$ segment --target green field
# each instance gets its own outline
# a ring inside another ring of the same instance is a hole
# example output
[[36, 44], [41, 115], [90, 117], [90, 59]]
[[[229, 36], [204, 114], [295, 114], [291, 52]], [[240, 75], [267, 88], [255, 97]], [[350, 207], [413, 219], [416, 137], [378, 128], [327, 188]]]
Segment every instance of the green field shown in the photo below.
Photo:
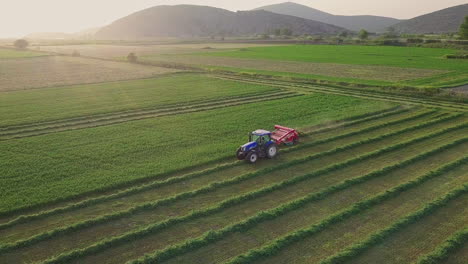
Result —
[[[88, 264], [143, 263], [185, 264], [308, 263], [328, 264], [347, 263], [466, 263], [468, 178], [468, 105], [458, 97], [446, 97], [369, 87], [348, 86], [324, 81], [387, 86], [409, 84], [431, 87], [462, 83], [468, 71], [466, 61], [446, 60], [442, 56], [452, 50], [392, 47], [350, 46], [265, 46], [244, 44], [208, 43], [169, 45], [113, 45], [100, 45], [49, 47], [65, 53], [75, 49], [95, 58], [60, 56], [8, 59], [0, 68], [0, 263]], [[247, 133], [257, 129], [272, 130], [276, 124], [299, 129], [300, 141], [292, 146], [281, 145], [277, 157], [252, 164], [235, 159], [236, 148], [247, 142]], [[141, 64], [123, 62], [121, 57], [134, 48], [147, 55], [139, 57]], [[315, 79], [322, 81], [306, 82], [291, 78], [270, 78], [259, 74]], [[179, 64], [199, 67], [196, 71], [186, 66], [180, 73]], [[221, 69], [235, 72], [206, 71], [202, 69]], [[45, 72], [36, 71], [41, 64]], [[107, 60], [118, 56], [120, 61]]]
[[225, 98], [236, 96], [244, 96], [280, 90], [272, 87], [257, 85], [251, 85], [205, 77], [200, 75], [191, 75], [183, 74], [151, 79], [76, 86], [47, 88], [28, 91], [17, 91], [2, 93], [0, 100], [1, 107], [0, 112], [0, 127], [19, 124], [91, 115], [146, 108], [160, 108], [168, 105]]
[[10, 49], [0, 48], [0, 59], [13, 59], [24, 58], [41, 56], [45, 56], [47, 55], [46, 53], [42, 53], [26, 50], [20, 50]]
[[257, 73], [276, 76], [285, 76], [342, 82], [357, 83], [372, 85], [390, 85], [394, 84], [428, 87], [451, 87], [464, 84], [468, 81], [468, 63], [463, 60], [446, 59], [444, 55], [456, 53], [456, 50], [409, 47], [371, 46], [363, 46], [305, 45], [296, 45], [292, 46], [281, 46], [242, 48], [237, 50], [200, 52], [189, 55], [162, 55], [146, 56], [142, 59], [149, 61], [170, 61], [174, 62], [210, 66], [209, 69], [220, 69], [240, 72]]

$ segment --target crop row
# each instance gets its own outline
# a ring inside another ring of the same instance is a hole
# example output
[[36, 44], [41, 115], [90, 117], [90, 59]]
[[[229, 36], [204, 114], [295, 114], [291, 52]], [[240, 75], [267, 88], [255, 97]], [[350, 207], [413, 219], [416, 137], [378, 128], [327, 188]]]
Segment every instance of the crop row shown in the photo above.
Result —
[[[175, 177], [162, 181], [158, 181], [148, 184], [131, 188], [111, 195], [90, 199], [64, 207], [54, 209], [36, 214], [21, 216], [5, 224], [0, 224], [0, 230], [13, 226], [17, 224], [26, 222], [30, 220], [37, 219], [81, 208], [102, 202], [123, 197], [140, 192], [156, 188], [163, 186], [180, 182], [184, 180], [190, 179], [202, 176], [206, 174], [211, 173], [232, 167], [241, 164], [238, 162], [224, 164], [216, 167], [201, 171], [184, 175], [179, 177]], [[361, 130], [324, 139], [309, 143], [304, 143], [295, 147], [290, 148], [283, 150], [284, 153], [295, 151], [329, 142], [339, 139], [364, 133], [381, 128], [402, 122], [412, 120], [434, 112], [432, 111], [428, 112], [424, 112], [407, 118], [381, 124]], [[263, 170], [263, 173], [267, 173], [272, 170], [275, 170], [281, 167], [274, 166], [270, 169]], [[421, 124], [417, 126], [420, 128], [425, 124]], [[289, 166], [285, 164], [279, 166]], [[433, 123], [429, 123], [426, 125], [430, 125]], [[444, 121], [449, 119], [445, 118]], [[402, 132], [408, 132], [406, 130]]]
[[[369, 248], [379, 243], [392, 234], [428, 215], [437, 209], [448, 203], [452, 199], [457, 197], [455, 196], [448, 198], [440, 199], [430, 203], [427, 206], [420, 210], [401, 219], [392, 225], [371, 235], [369, 238], [364, 241], [360, 242], [345, 250], [321, 262], [321, 264], [334, 264], [343, 263], [360, 254]], [[449, 166], [445, 167], [436, 173], [444, 173], [468, 162], [468, 156], [467, 156], [454, 162]], [[459, 195], [468, 192], [468, 185], [462, 189], [463, 191], [458, 193]]]
[[381, 100], [400, 102], [404, 102], [413, 104], [417, 104], [427, 106], [439, 107], [459, 111], [467, 111], [468, 107], [464, 104], [450, 103], [445, 103], [438, 101], [402, 96], [393, 95], [387, 94], [376, 94], [369, 91], [365, 92], [361, 90], [354, 92], [348, 88], [342, 89], [335, 87], [323, 87], [308, 85], [291, 84], [291, 82], [285, 82], [277, 80], [261, 79], [252, 79], [244, 77], [236, 76], [238, 77], [225, 76], [223, 75], [219, 77], [223, 79], [241, 81], [251, 83], [259, 84], [263, 84], [285, 88], [293, 88], [306, 89], [312, 91], [343, 95]]
[[[398, 149], [403, 148], [409, 144], [420, 141], [446, 132], [439, 131], [433, 134], [424, 136], [407, 142], [392, 146], [376, 151], [339, 163], [330, 166], [310, 174], [301, 175], [274, 185], [239, 196], [225, 201], [214, 207], [200, 211], [193, 212], [193, 213], [183, 217], [175, 218], [155, 224], [134, 232], [131, 232], [115, 238], [102, 241], [85, 249], [80, 249], [57, 257], [56, 260], [69, 260], [79, 256], [95, 253], [107, 248], [111, 247], [117, 244], [121, 244], [146, 235], [150, 234], [174, 224], [186, 222], [196, 218], [206, 216], [244, 201], [249, 200], [280, 189], [323, 174], [329, 172], [334, 171], [359, 162], [377, 155]], [[335, 153], [351, 147], [343, 147], [333, 150]], [[321, 153], [320, 154], [305, 158], [306, 159], [312, 159], [325, 154]], [[362, 144], [369, 141], [374, 141], [372, 139], [359, 143], [349, 145], [349, 146]], [[456, 128], [445, 129], [442, 131], [449, 131]]]
[[463, 246], [468, 242], [468, 227], [458, 232], [453, 235], [448, 239], [433, 252], [419, 259], [417, 263], [420, 264], [436, 264], [440, 263], [446, 259], [447, 259], [449, 255], [457, 250]]
[[170, 247], [162, 251], [144, 257], [134, 263], [149, 263], [160, 262], [187, 252], [213, 242], [219, 240], [230, 233], [246, 230], [260, 222], [272, 219], [302, 206], [307, 203], [314, 201], [323, 199], [328, 195], [337, 191], [342, 190], [352, 185], [357, 184], [375, 177], [378, 177], [393, 169], [391, 165], [390, 167], [379, 170], [363, 176], [348, 180], [336, 185], [328, 187], [328, 188], [320, 192], [311, 194], [305, 197], [268, 211], [262, 212], [253, 217], [242, 222], [225, 228], [219, 231], [209, 233], [202, 237], [190, 240], [184, 243]]
[[137, 109], [118, 111], [109, 112], [96, 114], [85, 115], [81, 115], [76, 117], [72, 117], [59, 119], [54, 119], [46, 121], [41, 121], [19, 124], [7, 126], [1, 126], [0, 131], [6, 131], [18, 129], [22, 129], [32, 127], [52, 125], [59, 123], [92, 120], [100, 118], [104, 118], [115, 115], [124, 116], [149, 111], [155, 111], [169, 109], [181, 108], [186, 106], [190, 106], [202, 104], [213, 103], [221, 101], [230, 100], [240, 99], [252, 97], [258, 97], [264, 95], [279, 94], [284, 93], [284, 91], [278, 90], [273, 90], [269, 91], [259, 92], [254, 92], [246, 94], [241, 95], [225, 96], [217, 98], [212, 99], [196, 100], [179, 103], [167, 104], [154, 107], [142, 107]]
[[251, 97], [246, 97], [242, 99], [219, 101], [208, 104], [188, 106], [151, 111], [122, 115], [111, 115], [97, 119], [73, 122], [57, 123], [51, 126], [25, 129], [11, 132], [0, 133], [0, 140], [4, 140], [34, 136], [42, 135], [57, 132], [109, 125], [117, 124], [125, 122], [165, 116], [186, 113], [190, 113], [240, 105], [250, 103], [282, 99], [298, 96], [301, 94], [296, 93], [290, 93], [283, 92], [276, 94], [266, 95]]
[[392, 98], [404, 101], [408, 100], [408, 101], [417, 103], [420, 102], [428, 103], [441, 106], [442, 107], [453, 107], [454, 104], [456, 108], [459, 107], [466, 110], [468, 106], [463, 103], [459, 103], [448, 100], [416, 97], [402, 95], [390, 94], [382, 91], [357, 89], [350, 87], [344, 87], [328, 85], [325, 87], [317, 87], [317, 84], [311, 84], [305, 81], [295, 81], [291, 82], [290, 80], [286, 81], [279, 79], [263, 78], [258, 76], [254, 79], [243, 75], [235, 74], [228, 74], [224, 73], [218, 76], [226, 76], [226, 78], [239, 81], [246, 80], [250, 80], [255, 82], [273, 85], [276, 84], [281, 84], [288, 85], [292, 87], [304, 88], [309, 89], [309, 88], [318, 89], [322, 91], [326, 91], [327, 90], [337, 92], [341, 92], [345, 93], [349, 95], [358, 95], [363, 94], [377, 98], [383, 99], [388, 98]]
[[[438, 170], [425, 175], [416, 179], [400, 185], [370, 199], [357, 203], [350, 208], [342, 212], [335, 214], [319, 223], [308, 228], [297, 231], [280, 238], [261, 248], [252, 250], [245, 254], [237, 257], [229, 262], [229, 264], [241, 264], [250, 263], [263, 258], [274, 255], [287, 246], [304, 239], [336, 223], [344, 220], [353, 215], [356, 215], [371, 207], [376, 205], [388, 199], [392, 198], [405, 191], [415, 187], [433, 178], [441, 175], [447, 171], [454, 168], [462, 163], [466, 162], [466, 158], [447, 165]], [[468, 191], [468, 187], [464, 186], [451, 192], [441, 199], [433, 203], [431, 203], [422, 210], [425, 212], [431, 212], [452, 199], [454, 199]]]

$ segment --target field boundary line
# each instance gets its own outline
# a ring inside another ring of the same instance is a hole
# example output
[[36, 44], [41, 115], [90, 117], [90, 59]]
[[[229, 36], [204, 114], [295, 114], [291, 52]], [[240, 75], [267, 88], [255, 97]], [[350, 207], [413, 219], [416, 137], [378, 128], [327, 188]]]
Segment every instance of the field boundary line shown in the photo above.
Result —
[[[151, 234], [172, 225], [188, 221], [195, 218], [208, 215], [245, 201], [280, 189], [323, 174], [337, 170], [362, 161], [368, 158], [402, 148], [410, 144], [422, 141], [426, 139], [468, 126], [468, 122], [464, 124], [448, 128], [411, 140], [359, 156], [340, 163], [336, 163], [327, 167], [309, 174], [300, 175], [288, 180], [239, 196], [226, 200], [213, 207], [200, 211], [196, 211], [191, 214], [182, 217], [174, 218], [148, 226], [139, 230], [128, 232], [122, 235], [107, 239], [99, 242], [86, 248], [76, 250], [61, 254], [46, 261], [45, 263], [61, 263], [69, 261], [77, 257], [97, 253], [116, 244], [120, 244], [135, 238]], [[338, 152], [351, 148], [355, 145], [358, 146], [370, 142], [376, 141], [376, 139], [370, 139], [365, 141], [361, 141], [331, 151]], [[314, 159], [325, 154], [323, 152], [318, 154], [307, 157], [309, 159]]]
[[[206, 174], [215, 172], [238, 165], [241, 162], [235, 162], [229, 163], [210, 169], [199, 172], [188, 174], [178, 177], [169, 178], [169, 179], [131, 188], [120, 192], [105, 196], [89, 199], [66, 207], [62, 207], [36, 214], [30, 215], [24, 215], [0, 225], [0, 230], [6, 229], [18, 224], [24, 223], [30, 220], [40, 219], [49, 216], [70, 211], [99, 203], [155, 188], [202, 176]], [[349, 136], [360, 134], [391, 125], [410, 120], [433, 113], [434, 111], [428, 111], [416, 115], [386, 123], [380, 124], [374, 127], [367, 128], [347, 134], [340, 135], [309, 143], [296, 146], [285, 151], [287, 153], [326, 143]], [[260, 170], [249, 174], [260, 175], [265, 174], [271, 171], [285, 168], [306, 162], [314, 158], [321, 157], [320, 154], [327, 155], [335, 153], [342, 150], [343, 146], [334, 149], [284, 163], [283, 164]], [[369, 139], [375, 141], [379, 140], [388, 136], [392, 136], [396, 135], [431, 125], [435, 123], [446, 121], [458, 117], [456, 116], [450, 116], [450, 117], [438, 119], [385, 134]], [[358, 141], [359, 145], [354, 145], [356, 142], [344, 146], [356, 147], [367, 142], [367, 140], [364, 142]]]
[[[394, 197], [398, 194], [421, 184], [435, 177], [440, 176], [447, 170], [460, 165], [461, 161], [460, 160], [442, 167], [435, 171], [402, 184], [366, 200], [356, 203], [348, 209], [333, 215], [310, 227], [294, 232], [275, 240], [267, 245], [257, 249], [251, 250], [247, 253], [234, 258], [226, 263], [233, 264], [250, 263], [263, 257], [268, 256], [272, 253], [272, 250], [279, 250], [283, 247], [307, 236], [322, 230], [330, 225], [343, 220], [350, 216], [357, 214], [387, 199]], [[255, 216], [233, 225], [227, 227], [218, 231], [211, 231], [200, 237], [178, 244], [131, 262], [133, 264], [161, 262], [173, 257], [178, 256], [189, 251], [215, 241], [229, 233], [244, 230], [258, 223], [262, 219], [266, 220], [277, 217], [277, 215], [289, 207], [284, 206], [259, 213]], [[316, 195], [317, 199], [321, 199], [321, 193], [311, 194], [310, 199]], [[333, 191], [336, 186], [331, 186], [329, 191]], [[288, 206], [295, 206], [296, 200]], [[463, 188], [462, 191], [467, 192], [468, 188]], [[348, 184], [344, 180], [343, 185]]]
[[[7, 212], [0, 213], [0, 217], [3, 216], [8, 216], [20, 212], [27, 210], [33, 210], [36, 208], [40, 208], [51, 204], [69, 201], [78, 198], [98, 192], [103, 191], [112, 191], [118, 189], [124, 189], [120, 191], [128, 190], [128, 186], [145, 184], [145, 181], [153, 181], [158, 178], [159, 178], [173, 174], [179, 173], [180, 171], [184, 171], [190, 169], [195, 169], [202, 166], [214, 164], [226, 161], [230, 159], [231, 155], [226, 155], [215, 160], [207, 162], [194, 166], [184, 168], [171, 171], [157, 175], [153, 175], [149, 177], [132, 182], [131, 184], [127, 183], [117, 186], [110, 188], [99, 189], [99, 190], [67, 198], [67, 199], [53, 201], [53, 202], [42, 204], [29, 207], [21, 208]], [[196, 173], [201, 173], [212, 168], [200, 170], [196, 172], [183, 174], [186, 175]], [[337, 121], [340, 122], [347, 122], [348, 118]], [[367, 114], [358, 116], [363, 116], [367, 117]], [[381, 114], [381, 111], [378, 111], [377, 114]], [[218, 165], [219, 166], [226, 165], [224, 164]], [[405, 109], [405, 112], [410, 110]], [[234, 163], [238, 163], [236, 160]], [[308, 133], [304, 133], [307, 135]]]
[[420, 264], [436, 264], [440, 263], [449, 257], [449, 254], [455, 251], [464, 245], [468, 240], [468, 227], [465, 227], [464, 229], [456, 233], [450, 237], [442, 244], [438, 247], [432, 252], [422, 257], [415, 263]]

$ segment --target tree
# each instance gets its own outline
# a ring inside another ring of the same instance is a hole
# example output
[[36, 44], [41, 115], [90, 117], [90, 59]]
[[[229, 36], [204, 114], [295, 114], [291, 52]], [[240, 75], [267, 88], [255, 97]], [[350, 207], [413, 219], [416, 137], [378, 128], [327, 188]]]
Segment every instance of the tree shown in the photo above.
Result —
[[127, 60], [132, 63], [136, 63], [138, 59], [136, 55], [134, 54], [136, 53], [131, 52], [133, 53], [129, 53], [128, 57], [127, 55]]
[[279, 29], [274, 29], [274, 30], [273, 32], [275, 36], [280, 36], [281, 34], [281, 29], [277, 28]]
[[284, 28], [280, 30], [280, 34], [283, 36], [291, 36], [292, 34], [292, 30], [288, 28]]
[[362, 40], [364, 40], [368, 38], [369, 34], [366, 30], [362, 29], [361, 29], [359, 33], [359, 38]]
[[346, 31], [342, 31], [344, 32], [340, 32], [338, 36], [342, 38], [347, 38], [348, 36], [348, 32]]
[[464, 22], [460, 27], [459, 34], [461, 39], [468, 39], [468, 16], [466, 16]]
[[384, 35], [385, 38], [396, 38], [398, 37], [398, 33], [395, 27], [389, 27]]
[[24, 49], [28, 47], [29, 46], [29, 42], [27, 40], [23, 39], [19, 39], [14, 42], [14, 46], [19, 49]]

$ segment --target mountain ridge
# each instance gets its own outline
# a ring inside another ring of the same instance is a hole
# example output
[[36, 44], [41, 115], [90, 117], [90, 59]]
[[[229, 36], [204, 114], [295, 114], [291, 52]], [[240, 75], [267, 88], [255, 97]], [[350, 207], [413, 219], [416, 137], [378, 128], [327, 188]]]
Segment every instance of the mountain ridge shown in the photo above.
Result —
[[354, 31], [358, 31], [362, 29], [372, 32], [380, 33], [385, 32], [387, 28], [402, 21], [398, 19], [394, 18], [380, 16], [368, 15], [347, 16], [339, 15], [335, 15], [307, 6], [291, 2], [285, 2], [283, 3], [265, 6], [254, 9], [255, 10], [264, 10], [276, 13], [295, 16], [334, 25]]
[[107, 39], [126, 39], [162, 37], [198, 37], [218, 35], [240, 36], [266, 33], [278, 28], [288, 28], [295, 34], [335, 34], [339, 32], [346, 31], [346, 29], [320, 22], [292, 16], [274, 13], [262, 10], [232, 12], [227, 10], [207, 6], [185, 5], [161, 5], [139, 11], [122, 18], [103, 28], [96, 33], [96, 38]]

